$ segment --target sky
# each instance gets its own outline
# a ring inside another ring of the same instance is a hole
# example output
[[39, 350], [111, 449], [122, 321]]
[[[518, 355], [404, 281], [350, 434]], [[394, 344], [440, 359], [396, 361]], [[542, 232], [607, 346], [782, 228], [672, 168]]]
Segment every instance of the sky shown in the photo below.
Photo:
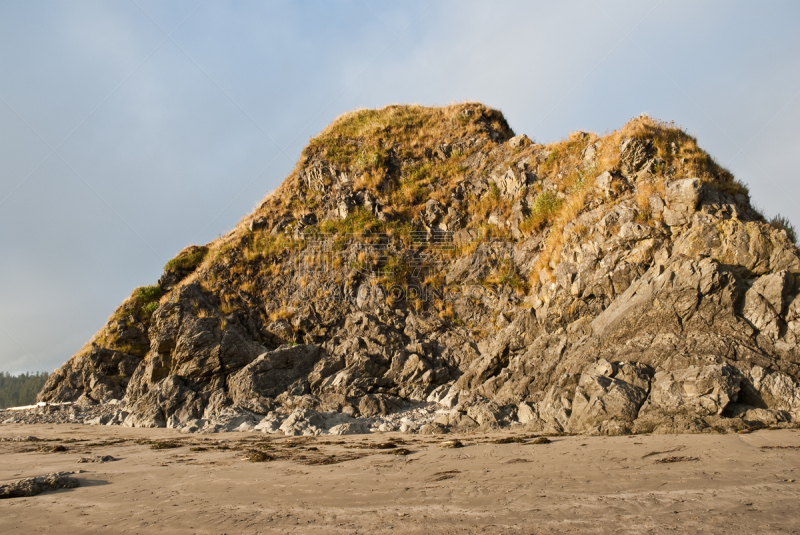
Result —
[[409, 0], [404, 2], [367, 0], [284, 1], [138, 0], [64, 2], [0, 0], [0, 372], [54, 371], [95, 333], [134, 287], [156, 283], [166, 262], [185, 246], [209, 242], [230, 229], [290, 172], [308, 140], [344, 111], [404, 102], [438, 106], [472, 99], [501, 110], [514, 130], [542, 143], [559, 140], [576, 130], [611, 132], [642, 113], [677, 123], [750, 189], [752, 200], [768, 217], [781, 213], [800, 229], [800, 182], [798, 174], [800, 103], [800, 1], [529, 1]]

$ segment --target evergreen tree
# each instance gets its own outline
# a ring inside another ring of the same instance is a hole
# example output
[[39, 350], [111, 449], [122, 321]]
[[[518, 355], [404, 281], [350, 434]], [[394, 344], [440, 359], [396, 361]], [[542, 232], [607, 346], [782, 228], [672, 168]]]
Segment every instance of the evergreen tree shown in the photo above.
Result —
[[48, 377], [48, 373], [40, 372], [31, 374], [25, 373], [15, 376], [12, 375], [7, 372], [0, 372], [0, 409], [18, 406], [30, 405], [36, 402], [36, 397], [38, 393], [42, 388]]

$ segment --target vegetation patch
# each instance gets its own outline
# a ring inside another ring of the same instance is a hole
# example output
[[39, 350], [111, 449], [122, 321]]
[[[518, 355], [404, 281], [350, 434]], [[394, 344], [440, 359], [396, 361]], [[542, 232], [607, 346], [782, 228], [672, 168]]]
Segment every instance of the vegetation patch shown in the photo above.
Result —
[[15, 376], [5, 372], [0, 372], [0, 409], [35, 404], [38, 392], [42, 389], [49, 376], [46, 372], [31, 373], [33, 374], [25, 373]]
[[175, 272], [184, 271], [190, 271], [196, 269], [206, 257], [208, 253], [208, 247], [204, 246], [192, 246], [183, 250], [174, 258], [169, 261], [164, 267], [165, 271]]
[[669, 457], [662, 458], [654, 460], [656, 464], [665, 464], [681, 462], [690, 462], [699, 461], [699, 457], [679, 456], [671, 456]]
[[149, 445], [151, 449], [156, 450], [172, 449], [181, 447], [183, 445], [181, 443], [174, 441], [143, 440], [138, 440], [136, 444]]
[[504, 437], [490, 441], [490, 443], [495, 444], [501, 444], [522, 443], [526, 443], [526, 437]]
[[251, 450], [248, 454], [245, 460], [252, 462], [267, 462], [273, 460], [274, 457], [270, 455], [263, 451], [257, 450]]
[[773, 227], [785, 231], [788, 237], [793, 243], [797, 244], [797, 233], [795, 228], [789, 219], [779, 214], [778, 214], [769, 221], [769, 224]]
[[413, 453], [412, 451], [406, 448], [399, 448], [391, 450], [382, 452], [385, 454], [390, 455], [406, 456], [409, 455]]

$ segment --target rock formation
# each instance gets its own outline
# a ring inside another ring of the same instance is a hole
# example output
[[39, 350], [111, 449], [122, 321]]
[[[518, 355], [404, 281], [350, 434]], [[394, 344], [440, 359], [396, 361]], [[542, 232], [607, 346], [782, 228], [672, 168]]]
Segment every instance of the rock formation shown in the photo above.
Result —
[[45, 492], [54, 490], [75, 488], [80, 486], [80, 481], [70, 476], [75, 472], [59, 472], [41, 476], [17, 480], [8, 484], [0, 485], [0, 499], [35, 496]]
[[50, 377], [38, 400], [113, 405], [115, 411], [101, 423], [179, 427], [187, 431], [250, 430], [306, 434], [404, 430], [431, 433], [520, 424], [533, 430], [569, 433], [703, 432], [791, 424], [800, 418], [800, 254], [785, 230], [771, 226], [750, 204], [747, 191], [676, 126], [641, 116], [605, 137], [581, 132], [546, 147], [513, 133], [500, 113], [473, 102], [441, 108], [398, 106], [346, 113], [310, 142], [290, 176], [232, 231], [206, 246], [187, 248], [168, 264], [158, 285], [136, 289], [89, 344]]

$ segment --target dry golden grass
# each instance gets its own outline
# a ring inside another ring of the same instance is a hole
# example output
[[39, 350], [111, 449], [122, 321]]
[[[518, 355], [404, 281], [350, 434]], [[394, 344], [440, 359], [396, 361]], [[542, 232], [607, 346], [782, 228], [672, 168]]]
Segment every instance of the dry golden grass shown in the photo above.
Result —
[[240, 308], [237, 297], [233, 295], [229, 294], [221, 294], [221, 301], [220, 312], [227, 315], [232, 313], [236, 311]]
[[295, 313], [294, 309], [284, 306], [269, 313], [268, 317], [271, 322], [275, 322], [281, 320], [291, 320]]
[[707, 153], [698, 147], [697, 139], [687, 134], [673, 122], [665, 122], [644, 115], [632, 119], [621, 128], [603, 137], [598, 152], [598, 162], [601, 169], [615, 169], [619, 167], [620, 159], [619, 147], [624, 138], [650, 139], [657, 151], [657, 157], [664, 161], [664, 169], [655, 169], [655, 174], [661, 174], [665, 169], [674, 168], [677, 177], [697, 177], [707, 182], [734, 183], [732, 174], [722, 167]]
[[649, 198], [655, 191], [654, 184], [647, 182], [638, 185], [635, 195], [635, 200], [638, 208], [637, 221], [650, 224], [652, 218], [651, 208]]
[[554, 270], [560, 259], [560, 252], [565, 240], [564, 231], [566, 225], [575, 220], [586, 206], [587, 199], [593, 192], [595, 176], [591, 174], [585, 176], [579, 187], [574, 187], [573, 192], [560, 206], [557, 215], [553, 220], [542, 251], [539, 255], [532, 270], [532, 275], [539, 280], [545, 279], [554, 280]]
[[448, 303], [440, 310], [439, 315], [440, 319], [447, 320], [451, 320], [455, 318], [455, 313], [452, 304]]
[[367, 190], [371, 190], [375, 191], [378, 190], [385, 177], [385, 169], [371, 169], [359, 175], [359, 176], [354, 182], [353, 189], [354, 191]]
[[[547, 145], [544, 150], [548, 153], [547, 157], [538, 165], [538, 174], [543, 178], [554, 180], [562, 173], [572, 171], [582, 165], [581, 154], [585, 147], [597, 140], [597, 136], [593, 133], [579, 132], [573, 132], [567, 139]], [[562, 184], [565, 188], [568, 184], [562, 182]]]

